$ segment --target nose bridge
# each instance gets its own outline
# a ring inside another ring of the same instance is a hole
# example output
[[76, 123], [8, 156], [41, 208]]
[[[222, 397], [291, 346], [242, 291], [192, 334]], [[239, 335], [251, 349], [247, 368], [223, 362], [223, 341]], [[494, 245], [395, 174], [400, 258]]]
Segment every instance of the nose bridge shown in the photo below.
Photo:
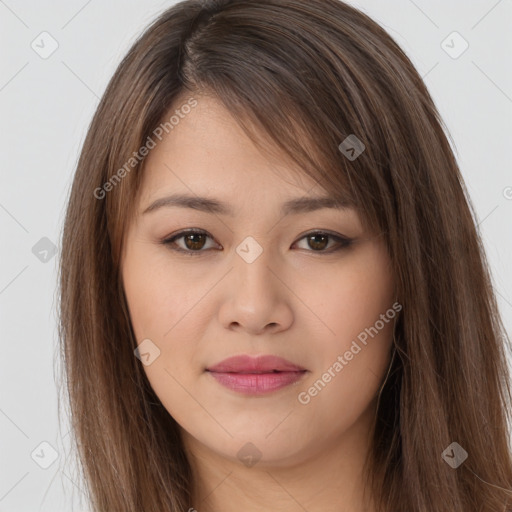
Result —
[[272, 260], [272, 250], [265, 248], [252, 237], [247, 237], [237, 246], [233, 261], [233, 269], [231, 276], [230, 292], [222, 306], [221, 313], [221, 320], [225, 327], [240, 326], [252, 332], [259, 332], [269, 328], [276, 329], [288, 327], [292, 321], [292, 313], [286, 292], [286, 288], [276, 276], [279, 263]]
[[247, 237], [238, 245], [234, 259], [235, 287], [237, 296], [240, 300], [245, 298], [250, 301], [254, 300], [259, 296], [260, 300], [264, 300], [269, 304], [272, 300], [272, 296], [280, 291], [275, 289], [276, 282], [273, 278], [272, 266], [276, 266], [276, 261], [272, 262], [271, 251], [269, 248], [265, 248], [252, 237]]

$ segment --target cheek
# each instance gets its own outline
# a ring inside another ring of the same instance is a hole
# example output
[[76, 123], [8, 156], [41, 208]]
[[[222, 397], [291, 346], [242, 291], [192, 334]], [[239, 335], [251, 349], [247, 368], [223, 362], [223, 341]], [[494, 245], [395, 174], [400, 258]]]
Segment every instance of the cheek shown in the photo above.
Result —
[[300, 390], [299, 403], [308, 411], [306, 415], [314, 419], [311, 425], [312, 430], [321, 429], [328, 425], [327, 429], [333, 436], [350, 428], [362, 416], [378, 393], [389, 366], [392, 338], [393, 320], [383, 328], [368, 335], [363, 343], [356, 337], [349, 337], [327, 347], [321, 367]]
[[197, 343], [193, 340], [199, 340], [200, 321], [189, 321], [200, 313], [200, 299], [205, 292], [201, 286], [190, 286], [190, 279], [182, 272], [178, 272], [150, 247], [142, 243], [132, 245], [122, 265], [123, 283], [137, 345], [148, 338], [152, 343], [144, 347], [151, 346], [151, 363], [141, 366], [151, 386], [170, 414], [180, 423], [186, 420], [191, 403], [190, 393], [196, 393], [195, 389], [187, 382], [186, 388], [179, 384], [191, 376], [185, 372], [191, 367], [200, 368], [193, 360], [197, 352]]
[[194, 305], [198, 303], [201, 296], [201, 287], [191, 286], [186, 274], [180, 272], [162, 258], [162, 252], [142, 244], [133, 244], [123, 264], [123, 283], [134, 331], [138, 342], [145, 338], [153, 338], [164, 344], [173, 334], [174, 327], [190, 314], [194, 314]]
[[366, 329], [372, 327], [391, 307], [394, 301], [394, 282], [387, 253], [380, 247], [368, 244], [352, 254], [333, 267], [320, 269], [314, 276], [310, 274], [300, 282], [298, 293], [313, 313], [323, 323], [320, 327], [321, 337], [318, 341], [331, 353], [339, 350]]
[[144, 366], [144, 370], [155, 382], [157, 389], [162, 379], [169, 382], [169, 375], [166, 370], [178, 377], [188, 365], [195, 364], [196, 368], [197, 348], [205, 320], [211, 316], [206, 309], [208, 302], [202, 299], [213, 285], [211, 276], [195, 277], [192, 283], [190, 275], [178, 266], [170, 264], [165, 252], [141, 242], [132, 244], [122, 265], [123, 283], [131, 320], [137, 344], [149, 338], [161, 353], [152, 365]]
[[322, 319], [332, 332], [317, 341], [322, 347], [317, 369], [303, 388], [300, 402], [309, 410], [309, 416], [314, 418], [313, 430], [329, 423], [331, 434], [349, 428], [368, 407], [379, 390], [389, 364], [393, 330], [396, 314], [392, 307], [394, 302], [394, 284], [388, 258], [384, 252], [373, 247], [366, 251], [360, 251], [357, 256], [332, 275], [325, 287], [328, 291], [322, 298], [318, 291], [312, 298], [322, 315]]

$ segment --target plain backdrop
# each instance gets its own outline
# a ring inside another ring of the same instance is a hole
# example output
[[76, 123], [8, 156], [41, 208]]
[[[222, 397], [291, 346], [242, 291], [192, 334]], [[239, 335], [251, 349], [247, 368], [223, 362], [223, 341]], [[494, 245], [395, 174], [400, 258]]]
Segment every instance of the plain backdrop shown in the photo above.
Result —
[[[0, 222], [2, 235], [0, 275], [1, 343], [0, 370], [0, 512], [63, 512], [89, 510], [85, 501], [79, 504], [82, 485], [74, 476], [68, 448], [68, 419], [64, 413], [59, 422], [57, 394], [56, 267], [65, 205], [84, 134], [111, 75], [137, 36], [158, 14], [175, 3], [171, 1], [82, 0], [38, 2], [34, 0], [0, 0], [0, 59], [1, 157]], [[512, 249], [510, 220], [512, 216], [512, 175], [510, 161], [512, 125], [512, 75], [510, 58], [512, 42], [512, 2], [504, 0], [458, 1], [395, 0], [391, 1], [361, 0], [349, 2], [379, 22], [408, 54], [425, 81], [453, 139], [453, 147], [474, 204], [490, 264], [503, 318], [510, 334], [512, 325]]]

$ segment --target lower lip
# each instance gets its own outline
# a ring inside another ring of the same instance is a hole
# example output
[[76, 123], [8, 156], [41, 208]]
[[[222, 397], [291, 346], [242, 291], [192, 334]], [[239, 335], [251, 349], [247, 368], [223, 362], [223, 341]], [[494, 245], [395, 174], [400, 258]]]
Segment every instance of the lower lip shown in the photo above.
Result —
[[306, 371], [293, 371], [289, 372], [276, 372], [256, 374], [229, 373], [215, 372], [209, 372], [220, 384], [234, 391], [245, 394], [265, 394], [283, 388], [296, 382], [302, 378]]

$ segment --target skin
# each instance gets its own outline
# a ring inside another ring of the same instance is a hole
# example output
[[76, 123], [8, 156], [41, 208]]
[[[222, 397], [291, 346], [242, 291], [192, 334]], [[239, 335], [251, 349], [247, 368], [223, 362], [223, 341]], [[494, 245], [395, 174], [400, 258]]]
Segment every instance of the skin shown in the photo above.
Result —
[[[195, 475], [192, 507], [198, 511], [225, 512], [244, 510], [373, 512], [373, 504], [363, 505], [362, 468], [368, 450], [370, 426], [375, 413], [376, 398], [390, 363], [393, 321], [387, 324], [305, 405], [297, 397], [313, 385], [351, 345], [358, 335], [377, 321], [395, 302], [394, 279], [382, 238], [365, 231], [355, 209], [324, 209], [286, 216], [280, 215], [280, 203], [292, 198], [326, 196], [326, 192], [283, 157], [275, 159], [257, 149], [223, 107], [213, 99], [206, 96], [149, 152], [135, 217], [126, 234], [121, 267], [124, 286], [137, 343], [149, 338], [161, 354], [143, 369], [157, 395], [181, 428], [184, 445]], [[263, 396], [246, 396], [221, 386], [204, 368], [239, 354], [276, 354], [309, 370], [300, 382]], [[142, 213], [153, 201], [176, 192], [212, 197], [229, 204], [234, 210], [233, 217], [173, 206]], [[329, 239], [328, 246], [314, 245], [305, 235], [314, 230], [333, 232], [355, 240], [351, 246], [329, 253], [337, 240]], [[189, 257], [160, 242], [189, 227], [208, 232], [208, 237], [187, 245], [185, 238], [175, 240], [175, 246], [196, 251]], [[238, 255], [235, 249], [250, 235], [264, 251], [250, 264]], [[249, 441], [252, 445], [244, 449], [260, 459], [250, 467], [236, 455]]]

